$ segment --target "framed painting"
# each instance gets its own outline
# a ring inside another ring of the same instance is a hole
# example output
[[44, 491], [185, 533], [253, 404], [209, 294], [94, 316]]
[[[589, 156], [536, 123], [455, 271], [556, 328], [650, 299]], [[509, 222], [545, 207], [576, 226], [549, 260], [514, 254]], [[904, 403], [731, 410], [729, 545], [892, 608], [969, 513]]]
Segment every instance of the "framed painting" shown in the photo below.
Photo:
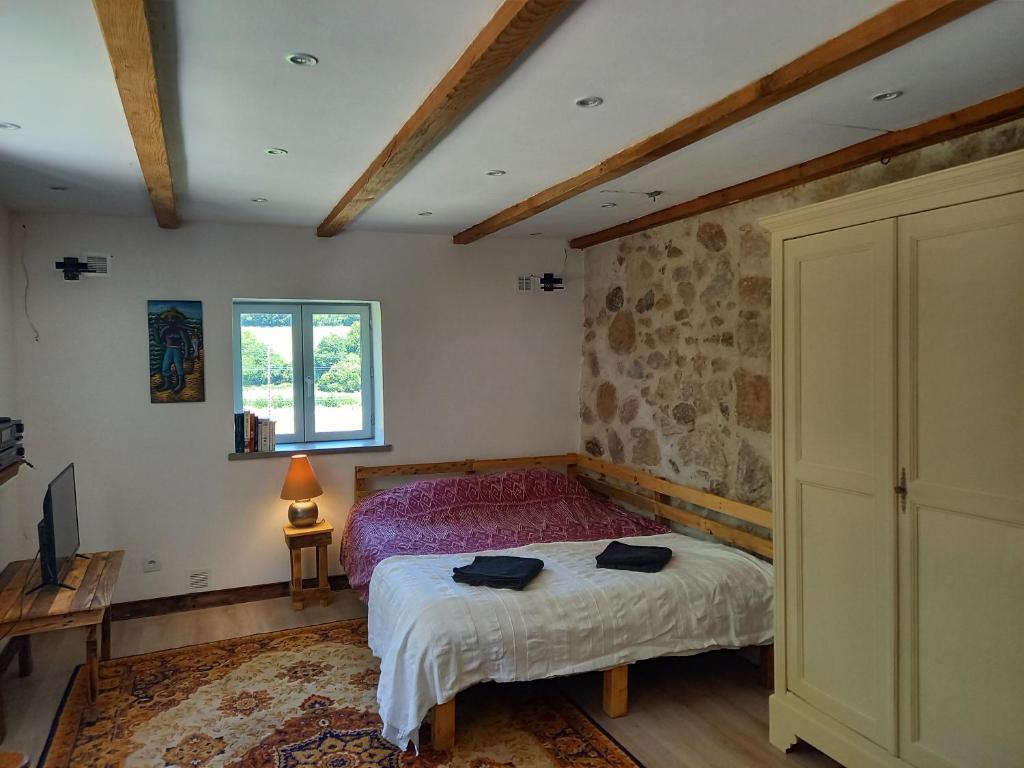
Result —
[[149, 300], [148, 305], [149, 353], [150, 375], [150, 395], [152, 403], [201, 402], [205, 400], [204, 355], [202, 302], [193, 300]]

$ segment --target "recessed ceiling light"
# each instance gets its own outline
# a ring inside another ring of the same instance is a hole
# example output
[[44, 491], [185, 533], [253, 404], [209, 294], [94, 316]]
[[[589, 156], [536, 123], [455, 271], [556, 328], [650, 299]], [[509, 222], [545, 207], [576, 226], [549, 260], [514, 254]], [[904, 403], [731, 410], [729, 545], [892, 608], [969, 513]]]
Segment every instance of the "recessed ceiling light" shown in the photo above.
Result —
[[583, 108], [593, 108], [602, 105], [604, 101], [602, 97], [596, 96], [581, 97], [575, 101], [576, 106]]
[[62, 192], [68, 190], [68, 186], [57, 185], [47, 186], [50, 191]]
[[486, 175], [491, 176], [501, 176], [506, 175], [507, 171], [500, 169], [487, 170]]
[[424, 217], [433, 215], [431, 211], [422, 211], [417, 213], [418, 216], [422, 216]]
[[277, 147], [273, 147], [265, 149], [265, 154], [274, 156], [287, 155], [289, 150], [283, 148]]
[[0, 122], [0, 130], [17, 130], [21, 129], [21, 125], [15, 123], [9, 122]]
[[319, 63], [319, 59], [314, 55], [307, 53], [291, 53], [286, 58], [287, 61], [298, 66], [303, 66], [305, 67], [314, 66]]
[[600, 205], [601, 208], [612, 208], [617, 207], [617, 203], [611, 202], [607, 202]]
[[264, 203], [268, 202], [268, 199], [264, 197], [253, 197], [255, 198], [251, 198], [251, 202], [256, 203]]
[[895, 90], [891, 91], [882, 92], [872, 96], [872, 100], [878, 102], [885, 102], [894, 100], [899, 98], [905, 93], [901, 90]]

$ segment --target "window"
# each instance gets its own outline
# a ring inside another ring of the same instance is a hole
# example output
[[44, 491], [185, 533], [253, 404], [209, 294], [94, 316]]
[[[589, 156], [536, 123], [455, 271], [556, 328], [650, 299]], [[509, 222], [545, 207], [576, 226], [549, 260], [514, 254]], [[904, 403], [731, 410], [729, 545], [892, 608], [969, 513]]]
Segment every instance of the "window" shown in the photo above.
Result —
[[369, 439], [375, 437], [374, 308], [370, 303], [234, 302], [233, 313], [235, 410], [250, 410], [260, 418], [275, 420], [278, 443], [354, 440]]

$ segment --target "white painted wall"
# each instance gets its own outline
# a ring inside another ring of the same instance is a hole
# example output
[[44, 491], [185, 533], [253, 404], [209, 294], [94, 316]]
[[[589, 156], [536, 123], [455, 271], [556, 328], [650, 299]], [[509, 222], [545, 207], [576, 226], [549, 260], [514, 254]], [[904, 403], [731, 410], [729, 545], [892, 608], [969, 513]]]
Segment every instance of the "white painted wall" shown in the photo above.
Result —
[[[151, 219], [42, 215], [27, 217], [26, 257], [31, 281], [30, 305], [42, 338], [35, 344], [16, 295], [15, 316], [18, 391], [31, 457], [38, 467], [20, 486], [26, 508], [39, 511], [46, 483], [69, 461], [76, 462], [83, 550], [124, 548], [129, 555], [115, 599], [124, 600], [184, 593], [189, 569], [211, 567], [214, 589], [286, 580], [289, 569], [281, 532], [288, 504], [277, 498], [288, 459], [228, 462], [232, 447], [231, 300], [236, 297], [380, 300], [382, 304], [386, 439], [395, 446], [392, 453], [314, 456], [313, 462], [326, 494], [318, 500], [322, 512], [340, 529], [352, 499], [352, 466], [569, 451], [578, 443], [578, 386], [582, 320], [582, 264], [570, 254], [568, 290], [555, 294], [521, 295], [514, 291], [516, 273], [560, 271], [564, 257], [560, 243], [496, 239], [468, 247], [454, 247], [446, 237], [353, 232], [318, 240], [309, 229], [189, 223], [177, 231], [159, 230]], [[205, 310], [206, 403], [149, 404], [145, 300], [153, 298], [200, 299]], [[87, 251], [113, 255], [111, 278], [64, 282], [52, 262]], [[162, 561], [162, 572], [143, 575], [140, 563], [149, 556]], [[336, 544], [331, 555], [332, 571], [339, 570]], [[16, 294], [24, 286], [16, 274]]]
[[[13, 286], [15, 263], [11, 219], [6, 209], [0, 206], [0, 416], [17, 416], [15, 395], [14, 316]], [[22, 511], [18, 502], [17, 486], [21, 480], [17, 478], [0, 487], [0, 568], [12, 559], [32, 556], [34, 548], [29, 551], [31, 544], [23, 534]]]

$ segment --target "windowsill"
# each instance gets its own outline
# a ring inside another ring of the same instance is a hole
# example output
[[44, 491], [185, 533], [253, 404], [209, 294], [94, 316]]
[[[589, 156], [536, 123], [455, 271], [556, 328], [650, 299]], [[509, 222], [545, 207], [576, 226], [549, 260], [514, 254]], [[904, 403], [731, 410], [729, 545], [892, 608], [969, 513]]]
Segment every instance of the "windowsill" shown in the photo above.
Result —
[[392, 446], [380, 440], [372, 439], [309, 442], [303, 443], [283, 443], [278, 445], [274, 451], [245, 453], [229, 453], [227, 458], [231, 461], [288, 457], [296, 453], [317, 454], [329, 454], [375, 452], [386, 452], [392, 450]]

